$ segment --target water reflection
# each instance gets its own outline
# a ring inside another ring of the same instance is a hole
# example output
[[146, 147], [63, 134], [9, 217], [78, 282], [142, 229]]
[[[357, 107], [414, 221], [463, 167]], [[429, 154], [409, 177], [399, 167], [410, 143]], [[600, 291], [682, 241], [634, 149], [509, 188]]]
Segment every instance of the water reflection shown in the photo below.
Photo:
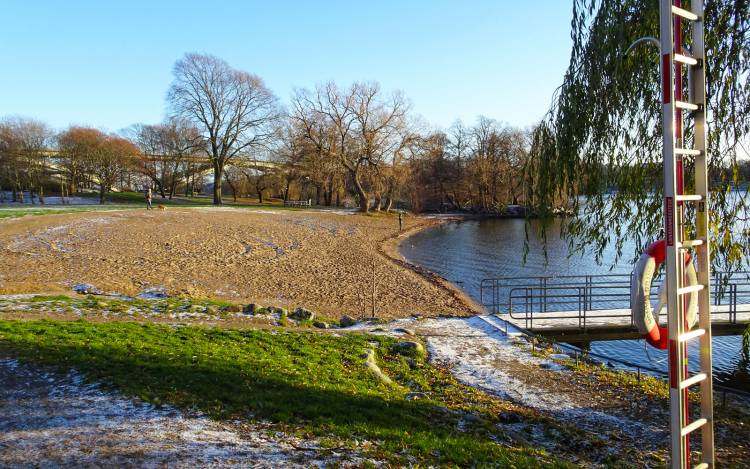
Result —
[[[427, 268], [456, 283], [479, 302], [479, 285], [483, 278], [559, 275], [630, 274], [632, 266], [628, 261], [634, 249], [633, 244], [626, 244], [623, 248], [625, 260], [614, 266], [596, 264], [592, 254], [568, 256], [568, 242], [560, 238], [558, 229], [549, 229], [547, 243], [548, 258], [544, 257], [541, 241], [532, 236], [529, 241], [530, 249], [525, 265], [522, 260], [525, 235], [525, 221], [516, 219], [492, 219], [477, 221], [465, 221], [446, 224], [417, 233], [402, 244], [401, 252], [409, 261]], [[715, 381], [720, 383], [750, 391], [750, 373], [747, 362], [741, 362], [741, 336], [729, 336], [713, 338]], [[595, 342], [590, 346], [593, 352], [663, 370], [667, 369], [664, 352], [645, 347], [645, 340], [623, 340]], [[694, 369], [698, 366], [698, 352], [696, 343], [689, 348], [689, 366]], [[611, 246], [605, 250], [604, 259], [614, 259], [616, 250]]]

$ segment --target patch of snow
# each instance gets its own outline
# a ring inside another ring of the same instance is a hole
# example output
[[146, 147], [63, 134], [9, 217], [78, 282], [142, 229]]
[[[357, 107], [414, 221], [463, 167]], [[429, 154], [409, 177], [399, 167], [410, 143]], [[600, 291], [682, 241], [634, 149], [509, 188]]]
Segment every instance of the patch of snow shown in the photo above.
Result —
[[161, 299], [169, 297], [165, 288], [161, 287], [151, 287], [146, 289], [137, 295], [138, 298], [147, 299]]
[[626, 432], [638, 437], [655, 438], [659, 431], [644, 424], [627, 418], [604, 413], [581, 404], [562, 393], [554, 392], [535, 385], [522, 377], [509, 375], [498, 363], [516, 361], [524, 364], [544, 367], [554, 371], [562, 371], [566, 369], [548, 359], [538, 358], [514, 344], [511, 339], [479, 317], [469, 318], [429, 319], [422, 321], [418, 328], [419, 333], [427, 335], [427, 345], [432, 360], [450, 366], [455, 376], [462, 382], [523, 405], [545, 412], [563, 421], [574, 422], [583, 428], [597, 430], [604, 426]]
[[360, 322], [346, 330], [359, 330], [374, 334], [400, 335], [393, 329], [406, 328], [414, 330], [426, 339], [430, 360], [449, 367], [459, 381], [511, 401], [543, 412], [559, 420], [574, 423], [582, 428], [597, 432], [602, 430], [624, 432], [635, 438], [648, 438], [653, 441], [664, 436], [662, 431], [643, 423], [625, 417], [609, 414], [592, 408], [569, 395], [536, 385], [528, 376], [513, 376], [511, 364], [516, 363], [547, 369], [550, 373], [567, 373], [569, 369], [548, 358], [539, 358], [517, 345], [518, 336], [523, 334], [510, 325], [501, 325], [504, 321], [493, 316], [476, 316], [467, 318], [396, 319], [385, 325], [378, 325]]
[[137, 467], [318, 467], [333, 465], [358, 466], [365, 462], [356, 454], [325, 455], [316, 440], [304, 440], [279, 432], [272, 432], [268, 424], [259, 423], [246, 426], [235, 426], [211, 420], [199, 414], [187, 415], [169, 406], [155, 407], [149, 404], [130, 400], [113, 393], [105, 393], [95, 385], [85, 384], [81, 374], [72, 372], [62, 378], [10, 359], [0, 359], [0, 448], [0, 467], [114, 466]]
[[94, 286], [90, 284], [86, 283], [78, 283], [73, 286], [73, 290], [77, 293], [82, 294], [103, 295], [103, 292]]

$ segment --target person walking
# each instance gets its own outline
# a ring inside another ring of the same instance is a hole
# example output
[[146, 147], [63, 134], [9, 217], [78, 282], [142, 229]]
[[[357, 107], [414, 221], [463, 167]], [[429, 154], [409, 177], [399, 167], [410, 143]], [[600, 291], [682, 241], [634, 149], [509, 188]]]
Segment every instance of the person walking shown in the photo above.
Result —
[[151, 188], [149, 188], [146, 193], [145, 196], [147, 206], [147, 210], [153, 209], [152, 208], [152, 193]]

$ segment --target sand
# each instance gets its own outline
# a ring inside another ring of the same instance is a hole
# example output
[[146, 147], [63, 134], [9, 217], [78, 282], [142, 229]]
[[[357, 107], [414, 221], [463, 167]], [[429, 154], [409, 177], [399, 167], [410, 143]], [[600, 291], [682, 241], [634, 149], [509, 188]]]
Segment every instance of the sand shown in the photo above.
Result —
[[[0, 293], [71, 293], [72, 285], [87, 282], [102, 290], [131, 295], [149, 288], [164, 287], [169, 294], [293, 308], [301, 306], [332, 317], [346, 313], [358, 318], [372, 314], [373, 267], [375, 271], [375, 316], [386, 318], [405, 317], [413, 314], [465, 316], [476, 313], [477, 307], [456, 289], [442, 279], [415, 268], [399, 258], [397, 247], [399, 236], [397, 218], [382, 216], [367, 216], [341, 211], [254, 210], [226, 208], [170, 208], [164, 211], [129, 210], [112, 212], [94, 212], [28, 217], [0, 221]], [[404, 225], [407, 233], [440, 221], [408, 216]]]

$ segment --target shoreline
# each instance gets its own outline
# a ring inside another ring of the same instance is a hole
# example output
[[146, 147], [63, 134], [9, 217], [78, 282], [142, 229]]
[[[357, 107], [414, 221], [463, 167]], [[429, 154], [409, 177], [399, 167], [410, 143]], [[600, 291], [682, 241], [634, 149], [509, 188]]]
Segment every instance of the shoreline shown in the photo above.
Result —
[[401, 245], [412, 236], [422, 231], [441, 225], [466, 219], [461, 217], [430, 218], [419, 216], [424, 222], [390, 236], [383, 240], [379, 247], [380, 253], [399, 266], [417, 273], [431, 283], [448, 291], [450, 295], [467, 308], [471, 315], [485, 314], [485, 309], [458, 286], [436, 273], [426, 268], [410, 262], [401, 254], [400, 249]]

